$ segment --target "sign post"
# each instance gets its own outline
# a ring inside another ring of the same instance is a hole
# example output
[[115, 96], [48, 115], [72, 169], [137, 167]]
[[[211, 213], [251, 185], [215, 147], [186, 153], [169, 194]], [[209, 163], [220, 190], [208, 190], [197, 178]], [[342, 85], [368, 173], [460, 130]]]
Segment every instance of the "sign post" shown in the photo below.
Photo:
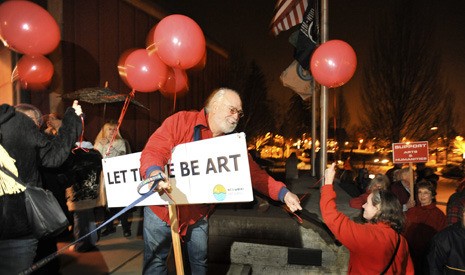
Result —
[[176, 271], [176, 274], [183, 275], [184, 275], [183, 259], [179, 232], [179, 222], [177, 217], [177, 213], [176, 204], [170, 204], [168, 207], [169, 211], [169, 215], [171, 227], [172, 242], [174, 254]]
[[[168, 205], [173, 248], [177, 274], [184, 275], [183, 259], [179, 231], [179, 222], [177, 214], [177, 205], [216, 203], [249, 202], [253, 200], [253, 192], [251, 182], [245, 133], [237, 133], [214, 138], [181, 144], [173, 148], [170, 162], [167, 166], [167, 172], [171, 185], [170, 193], [154, 194], [136, 205]], [[135, 153], [102, 160], [106, 193], [109, 207], [125, 207], [141, 197], [136, 188], [141, 180], [139, 169], [141, 153]]]
[[417, 142], [393, 143], [392, 147], [393, 155], [393, 163], [409, 163], [410, 192], [410, 199], [413, 200], [414, 198], [414, 182], [413, 167], [413, 163], [424, 162], [428, 162], [429, 153], [428, 142], [426, 141], [419, 141]]

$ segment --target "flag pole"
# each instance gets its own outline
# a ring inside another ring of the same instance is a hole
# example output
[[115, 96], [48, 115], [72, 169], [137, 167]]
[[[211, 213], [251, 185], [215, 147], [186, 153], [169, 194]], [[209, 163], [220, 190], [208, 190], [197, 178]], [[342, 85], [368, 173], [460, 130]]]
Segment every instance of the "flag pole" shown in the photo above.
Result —
[[[321, 134], [320, 143], [320, 176], [324, 176], [324, 172], [326, 168], [327, 164], [327, 144], [328, 122], [328, 87], [324, 86], [321, 86], [321, 97], [320, 101], [321, 107], [321, 128], [320, 136]], [[321, 44], [322, 44], [328, 41], [328, 0], [321, 0]]]
[[319, 169], [316, 165], [316, 144], [317, 136], [316, 132], [317, 114], [317, 96], [318, 96], [316, 83], [313, 79], [312, 84], [313, 93], [312, 96], [312, 137], [311, 158], [311, 165], [312, 177], [316, 177], [316, 170]]

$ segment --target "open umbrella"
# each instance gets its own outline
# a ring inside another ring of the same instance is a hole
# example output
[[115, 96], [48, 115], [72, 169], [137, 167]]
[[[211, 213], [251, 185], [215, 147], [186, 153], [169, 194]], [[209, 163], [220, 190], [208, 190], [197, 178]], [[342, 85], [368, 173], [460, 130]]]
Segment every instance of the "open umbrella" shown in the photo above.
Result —
[[[78, 90], [74, 92], [63, 94], [61, 98], [73, 100], [77, 100], [93, 104], [102, 104], [118, 102], [125, 102], [127, 95], [125, 94], [118, 94], [106, 87], [105, 88], [97, 87], [90, 88], [86, 88]], [[149, 109], [136, 100], [132, 99], [131, 102], [132, 103], [149, 111]]]

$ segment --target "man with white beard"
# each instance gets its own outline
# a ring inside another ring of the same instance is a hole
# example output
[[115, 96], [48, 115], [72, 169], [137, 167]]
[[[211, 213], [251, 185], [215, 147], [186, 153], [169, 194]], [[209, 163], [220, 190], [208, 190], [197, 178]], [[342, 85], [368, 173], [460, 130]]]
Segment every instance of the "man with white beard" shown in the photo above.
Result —
[[[141, 163], [140, 172], [145, 179], [161, 173], [165, 179], [169, 179], [162, 171], [170, 158], [172, 150], [177, 145], [193, 141], [221, 136], [233, 132], [243, 114], [242, 107], [242, 102], [238, 93], [230, 88], [221, 88], [214, 91], [207, 100], [205, 107], [200, 111], [181, 111], [167, 118], [157, 130], [151, 136], [141, 154]], [[185, 266], [186, 274], [207, 274], [208, 220], [209, 213], [213, 210], [215, 204], [197, 204], [195, 205], [183, 205], [177, 206], [177, 211], [179, 223], [179, 231], [186, 249]], [[168, 210], [167, 206], [149, 206], [144, 208], [144, 253], [143, 274], [167, 274], [166, 260], [172, 244]], [[302, 209], [298, 197], [287, 189], [284, 183], [275, 180], [256, 164], [249, 155], [249, 162], [253, 187], [259, 192], [271, 198], [285, 203], [292, 212]], [[169, 180], [160, 181], [157, 190], [170, 190]]]

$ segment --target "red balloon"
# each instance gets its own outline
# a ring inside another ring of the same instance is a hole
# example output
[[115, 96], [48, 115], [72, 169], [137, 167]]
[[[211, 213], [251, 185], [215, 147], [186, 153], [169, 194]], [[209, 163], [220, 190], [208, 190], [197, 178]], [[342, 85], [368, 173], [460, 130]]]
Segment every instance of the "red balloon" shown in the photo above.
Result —
[[330, 40], [318, 47], [314, 52], [311, 58], [310, 63], [311, 72], [316, 81], [322, 85], [331, 88], [333, 88], [341, 86], [348, 82], [352, 77], [355, 71], [357, 64], [356, 54], [352, 47], [346, 42], [339, 40]]
[[131, 52], [123, 54], [119, 63], [123, 62], [124, 64], [121, 68], [119, 65], [119, 73], [125, 83], [134, 90], [142, 92], [152, 92], [157, 90], [165, 84], [167, 77], [168, 69], [166, 65], [159, 59], [157, 55], [150, 55], [146, 49], [136, 49]]
[[205, 68], [207, 60], [207, 52], [206, 50], [204, 56], [200, 61], [200, 62], [191, 68], [191, 70], [203, 70]]
[[118, 72], [121, 78], [125, 84], [129, 87], [131, 87], [127, 80], [126, 65], [126, 61], [128, 56], [136, 50], [138, 50], [133, 48], [134, 49], [129, 49], [123, 52], [120, 56], [117, 67], [118, 68]]
[[146, 48], [149, 53], [150, 54], [154, 54], [157, 49], [156, 50], [156, 45], [154, 40], [154, 36], [155, 30], [157, 26], [157, 24], [155, 24], [151, 29], [147, 35], [146, 40]]
[[184, 15], [175, 14], [166, 17], [159, 22], [156, 27], [153, 36], [153, 40], [156, 46], [156, 51], [161, 60], [166, 64], [171, 67], [182, 69], [188, 69], [198, 64], [204, 56], [206, 48], [206, 44], [204, 35], [201, 29], [194, 20]]
[[47, 58], [41, 55], [23, 55], [19, 60], [14, 71], [13, 80], [20, 80], [21, 85], [24, 89], [28, 89], [39, 90], [47, 88], [50, 84], [54, 72], [54, 68], [52, 62]]
[[29, 83], [24, 82], [20, 82], [21, 88], [26, 90], [35, 91], [42, 91], [47, 90], [51, 83], [51, 80], [43, 83], [33, 83], [29, 82]]
[[169, 68], [168, 71], [168, 78], [165, 84], [160, 90], [160, 92], [164, 95], [168, 96], [176, 94], [183, 94], [189, 90], [189, 81], [186, 73], [184, 70], [176, 68]]
[[45, 55], [51, 53], [58, 46], [60, 39], [60, 30], [55, 20], [47, 11], [37, 4], [27, 1], [7, 1], [0, 5], [0, 38], [5, 45], [12, 50], [24, 54]]

